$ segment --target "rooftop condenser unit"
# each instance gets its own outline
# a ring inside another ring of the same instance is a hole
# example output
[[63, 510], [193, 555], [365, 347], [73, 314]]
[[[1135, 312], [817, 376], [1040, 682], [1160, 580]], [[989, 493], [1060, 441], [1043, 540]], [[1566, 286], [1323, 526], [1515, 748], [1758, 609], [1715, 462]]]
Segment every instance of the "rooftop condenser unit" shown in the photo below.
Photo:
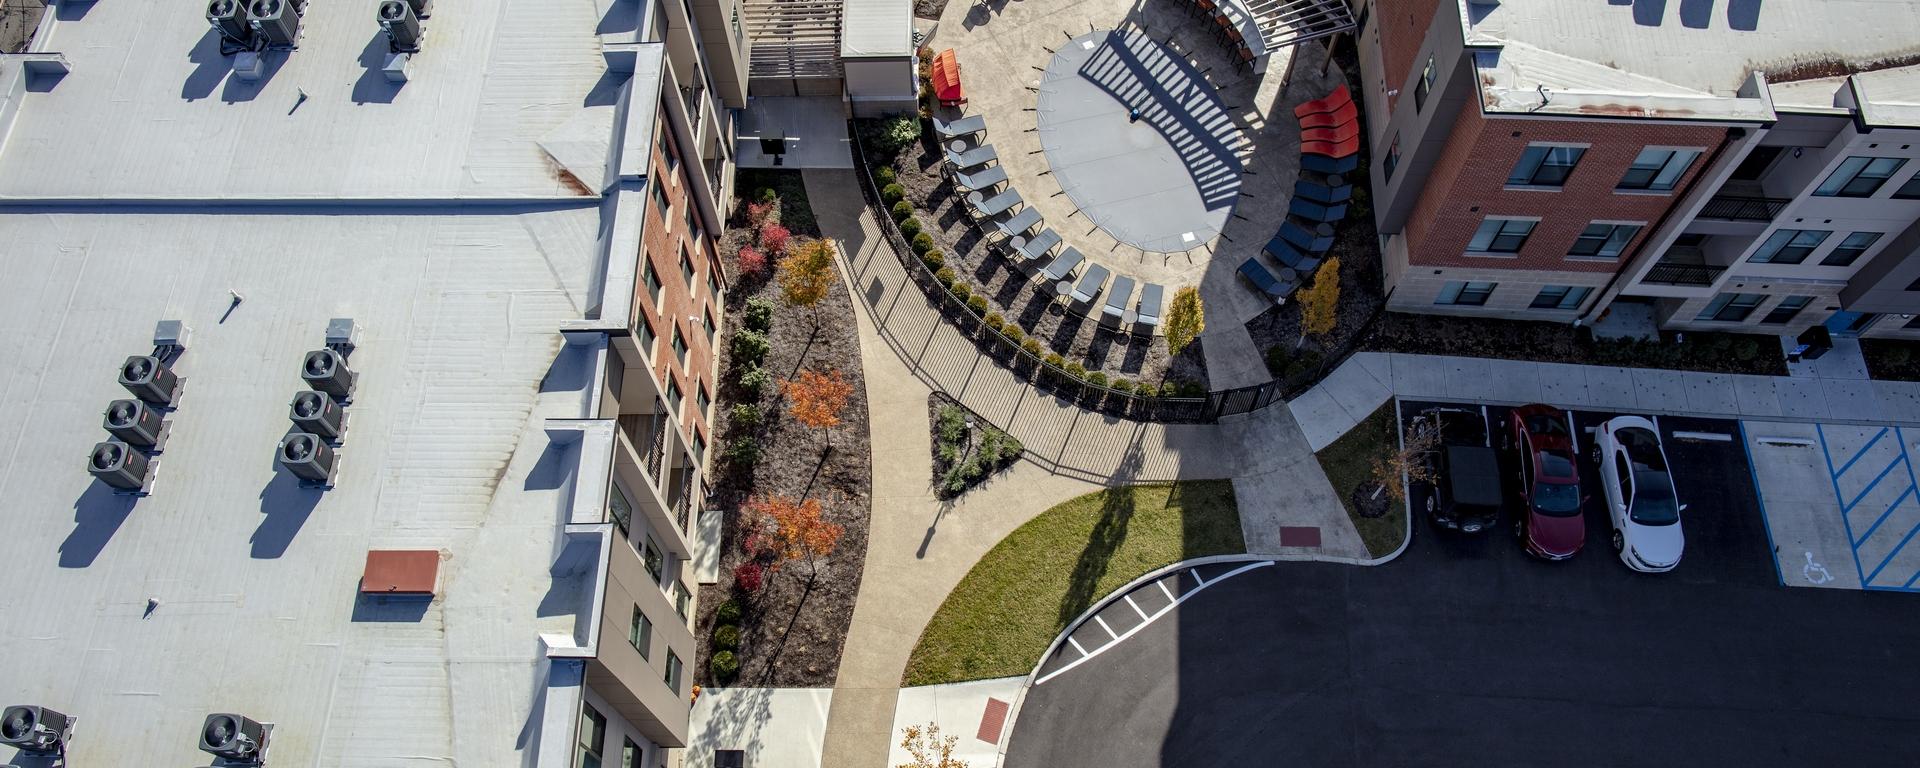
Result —
[[253, 31], [250, 25], [245, 0], [211, 0], [206, 9], [206, 17], [213, 28], [229, 41], [242, 46], [250, 45], [253, 40]]
[[290, 419], [295, 427], [303, 432], [318, 436], [325, 440], [338, 441], [344, 430], [344, 411], [328, 393], [320, 391], [306, 391], [295, 395], [290, 407]]
[[241, 715], [226, 713], [215, 713], [207, 716], [200, 737], [199, 749], [226, 760], [258, 763], [261, 759], [266, 745], [269, 729], [263, 724]]
[[42, 754], [52, 754], [63, 753], [72, 729], [72, 718], [47, 708], [31, 705], [8, 706], [0, 716], [0, 743], [13, 747], [25, 753]]
[[255, 33], [261, 36], [268, 45], [279, 46], [292, 46], [298, 39], [301, 20], [294, 0], [252, 0], [249, 10], [251, 27]]
[[164, 423], [160, 414], [138, 399], [121, 399], [112, 401], [105, 412], [104, 427], [117, 440], [142, 449], [154, 449], [161, 437]]
[[345, 402], [351, 398], [357, 375], [347, 367], [345, 358], [337, 351], [330, 347], [307, 352], [303, 365], [302, 375], [311, 389], [327, 393], [338, 401]]
[[406, 0], [386, 0], [378, 6], [378, 20], [381, 28], [389, 38], [391, 51], [399, 52], [418, 51], [421, 34], [421, 25], [415, 8]]
[[334, 450], [318, 436], [304, 432], [295, 432], [287, 435], [282, 439], [277, 452], [278, 461], [308, 486], [330, 486], [336, 464], [336, 456]]
[[97, 443], [90, 454], [88, 467], [90, 474], [109, 486], [126, 491], [139, 491], [144, 488], [151, 466], [148, 458], [127, 444], [116, 440]]
[[120, 370], [119, 381], [128, 391], [147, 403], [163, 406], [171, 405], [177, 393], [179, 379], [166, 363], [156, 356], [148, 355], [129, 356]]

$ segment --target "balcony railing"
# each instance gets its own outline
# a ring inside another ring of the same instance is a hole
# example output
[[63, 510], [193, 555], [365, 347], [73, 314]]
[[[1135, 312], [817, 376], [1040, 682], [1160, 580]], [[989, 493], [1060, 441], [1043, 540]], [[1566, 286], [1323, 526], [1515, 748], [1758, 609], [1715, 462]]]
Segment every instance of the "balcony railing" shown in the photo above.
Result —
[[1663, 261], [1654, 265], [1641, 281], [1647, 283], [1688, 286], [1710, 286], [1727, 267], [1697, 263], [1676, 263]]
[[660, 485], [660, 473], [665, 453], [665, 418], [659, 414], [634, 413], [618, 416], [618, 423], [636, 449], [642, 452], [642, 464], [650, 482]]
[[1741, 221], [1772, 222], [1791, 201], [1786, 199], [1733, 195], [1716, 195], [1708, 201], [1699, 214], [1700, 218]]

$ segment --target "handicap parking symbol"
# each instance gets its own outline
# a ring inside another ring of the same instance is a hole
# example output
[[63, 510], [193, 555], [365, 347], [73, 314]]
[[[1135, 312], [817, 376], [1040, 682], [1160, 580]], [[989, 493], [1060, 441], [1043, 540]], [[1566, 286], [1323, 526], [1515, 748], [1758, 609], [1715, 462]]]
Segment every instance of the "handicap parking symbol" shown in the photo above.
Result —
[[1833, 578], [1824, 565], [1815, 561], [1811, 552], [1807, 550], [1805, 557], [1806, 563], [1803, 567], [1803, 576], [1808, 583], [1816, 585], [1821, 585], [1831, 582]]

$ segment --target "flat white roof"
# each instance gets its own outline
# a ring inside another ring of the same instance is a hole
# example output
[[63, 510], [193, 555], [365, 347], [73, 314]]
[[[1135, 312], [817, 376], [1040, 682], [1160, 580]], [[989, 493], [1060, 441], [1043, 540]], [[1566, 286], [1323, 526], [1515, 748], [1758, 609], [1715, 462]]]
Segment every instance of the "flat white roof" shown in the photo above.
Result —
[[37, 49], [64, 53], [73, 70], [47, 91], [29, 93], [0, 154], [0, 196], [365, 198], [569, 196], [582, 193], [541, 147], [541, 139], [611, 134], [615, 82], [601, 83], [605, 67], [595, 31], [602, 15], [594, 0], [436, 0], [425, 24], [423, 51], [412, 57], [409, 82], [390, 84], [380, 70], [388, 48], [376, 22], [377, 0], [313, 0], [305, 13], [298, 51], [268, 53], [264, 78], [251, 83], [234, 76], [204, 15], [205, 3], [90, 2], [50, 27]]
[[1485, 105], [1489, 110], [1767, 120], [1770, 110], [1758, 93], [1740, 93], [1755, 72], [1764, 72], [1769, 82], [1789, 82], [1883, 68], [1920, 60], [1920, 7], [1910, 0], [1730, 0], [1719, 2], [1567, 2], [1563, 0], [1505, 0], [1494, 5], [1458, 0], [1466, 45], [1501, 47], [1500, 54], [1477, 57]]
[[841, 34], [841, 54], [842, 58], [912, 56], [914, 52], [913, 40], [913, 0], [844, 0], [842, 7]]
[[[38, 703], [81, 718], [71, 753], [75, 766], [205, 765], [194, 738], [206, 713], [229, 710], [276, 723], [271, 766], [518, 765], [531, 748], [526, 733], [545, 661], [540, 633], [570, 634], [596, 587], [579, 578], [550, 576], [560, 544], [564, 488], [542, 428], [544, 419], [579, 417], [584, 387], [544, 380], [562, 347], [561, 323], [581, 316], [588, 290], [596, 208], [517, 211], [447, 209], [244, 213], [0, 211], [0, 270], [12, 276], [0, 316], [0, 495], [11, 515], [0, 548], [12, 584], [0, 598], [0, 703]], [[150, 496], [133, 500], [112, 494], [84, 470], [108, 401], [129, 396], [114, 378], [124, 356], [148, 353], [156, 320], [183, 319], [194, 333], [176, 368], [187, 380]], [[330, 317], [352, 317], [364, 330], [350, 363], [359, 375], [335, 489], [301, 490], [274, 460], [306, 350], [320, 347]], [[440, 550], [440, 597], [424, 608], [357, 602], [358, 581], [368, 548]], [[231, 289], [245, 298], [228, 316]]]

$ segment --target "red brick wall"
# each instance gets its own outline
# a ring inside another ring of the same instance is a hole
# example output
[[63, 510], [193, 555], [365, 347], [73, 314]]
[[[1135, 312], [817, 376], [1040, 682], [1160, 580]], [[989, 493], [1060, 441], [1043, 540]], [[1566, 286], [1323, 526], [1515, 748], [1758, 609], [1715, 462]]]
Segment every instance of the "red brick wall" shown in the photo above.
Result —
[[[686, 435], [700, 434], [711, 450], [713, 440], [697, 397], [703, 386], [710, 399], [718, 398], [718, 382], [714, 380], [713, 365], [716, 351], [710, 346], [704, 320], [708, 316], [719, 322], [724, 309], [707, 288], [708, 274], [724, 286], [713, 232], [704, 229], [696, 239], [687, 223], [688, 206], [695, 205], [685, 158], [671, 173], [668, 169], [668, 157], [678, 156], [663, 106], [655, 129], [656, 147], [651, 163], [655, 182], [663, 185], [669, 207], [664, 213], [652, 193], [647, 198], [643, 227], [641, 258], [648, 260], [663, 287], [661, 306], [655, 306], [644, 279], [646, 263], [642, 263], [636, 283], [637, 306], [636, 321], [649, 323], [658, 339], [653, 354], [653, 373], [664, 392], [669, 380], [677, 381], [683, 395], [679, 422], [693, 427]], [[672, 338], [677, 325], [688, 347], [687, 364], [682, 368], [673, 351]], [[693, 289], [688, 290], [679, 261], [683, 246], [695, 270]], [[689, 317], [702, 317], [702, 323], [688, 322]]]
[[[1374, 0], [1373, 17], [1378, 28], [1386, 88], [1390, 90], [1399, 89], [1410, 77], [1415, 58], [1423, 46], [1428, 31], [1431, 27], [1439, 0]], [[1389, 112], [1393, 109], [1398, 98], [1398, 94], [1388, 97]]]
[[[1625, 252], [1631, 255], [1710, 157], [1724, 135], [1725, 128], [1654, 122], [1606, 122], [1589, 119], [1543, 120], [1488, 117], [1469, 105], [1455, 124], [1444, 154], [1429, 177], [1405, 229], [1411, 265], [1613, 272], [1619, 263], [1565, 258], [1577, 235], [1594, 219], [1647, 222]], [[1504, 188], [1515, 163], [1530, 142], [1570, 142], [1590, 145], [1565, 185], [1558, 191], [1508, 190]], [[1648, 145], [1701, 148], [1702, 153], [1671, 194], [1618, 194], [1614, 188], [1640, 151]], [[1540, 221], [1517, 258], [1496, 259], [1462, 255], [1484, 216], [1540, 217]]]

